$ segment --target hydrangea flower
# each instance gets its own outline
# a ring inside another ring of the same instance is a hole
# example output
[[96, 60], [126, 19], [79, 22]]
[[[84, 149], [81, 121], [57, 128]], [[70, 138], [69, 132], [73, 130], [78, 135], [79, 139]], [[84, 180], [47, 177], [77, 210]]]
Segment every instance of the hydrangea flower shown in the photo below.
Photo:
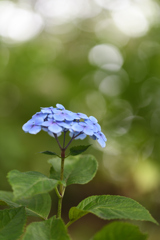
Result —
[[98, 123], [98, 121], [95, 117], [91, 116], [88, 117], [86, 114], [81, 113], [77, 113], [67, 110], [66, 110], [64, 106], [60, 104], [56, 104], [56, 108], [52, 107], [53, 106], [49, 107], [41, 108], [41, 111], [36, 113], [32, 117], [28, 122], [23, 125], [22, 129], [26, 132], [30, 133], [31, 134], [36, 134], [42, 130], [47, 132], [50, 136], [54, 137], [57, 139], [62, 133], [66, 134], [66, 132], [69, 132], [69, 136], [71, 137], [71, 140], [75, 139], [79, 139], [83, 140], [87, 135], [91, 137], [93, 140], [97, 140], [100, 145], [104, 148], [106, 146], [106, 142], [107, 140], [105, 136], [101, 131], [101, 127]]

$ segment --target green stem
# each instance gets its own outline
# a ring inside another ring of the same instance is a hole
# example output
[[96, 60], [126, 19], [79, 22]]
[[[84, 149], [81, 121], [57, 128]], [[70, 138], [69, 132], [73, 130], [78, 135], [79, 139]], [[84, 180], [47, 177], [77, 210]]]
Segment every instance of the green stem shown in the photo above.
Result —
[[[65, 153], [62, 149], [61, 156], [61, 171], [60, 180], [63, 181], [64, 167]], [[59, 192], [62, 197], [63, 195], [63, 184], [60, 184], [60, 187]]]
[[62, 198], [59, 198], [58, 201], [58, 205], [57, 218], [61, 218], [62, 204]]
[[61, 198], [61, 195], [60, 195], [58, 190], [56, 186], [55, 190], [58, 197], [59, 198]]
[[[63, 181], [64, 169], [64, 162], [66, 155], [65, 157], [65, 152], [68, 147], [72, 141], [74, 139], [81, 134], [81, 132], [75, 136], [71, 138], [71, 139], [68, 144], [64, 148], [65, 144], [65, 138], [66, 132], [64, 132], [63, 147], [62, 149], [62, 145], [61, 147], [60, 143], [56, 134], [54, 134], [56, 140], [58, 144], [60, 149], [61, 149], [61, 169], [60, 180]], [[61, 218], [62, 206], [62, 202], [65, 189], [62, 182], [61, 184], [60, 182], [59, 187], [59, 192], [57, 188], [56, 187], [56, 191], [58, 198], [58, 205], [57, 218]], [[71, 222], [68, 223], [69, 225], [73, 222], [69, 223]]]
[[66, 132], [65, 130], [64, 134], [63, 145], [63, 150], [65, 146], [65, 139], [67, 130]]
[[[62, 182], [59, 187], [59, 192], [57, 193], [58, 199], [59, 197], [58, 202], [58, 206], [57, 217], [60, 218], [61, 218], [62, 206], [62, 201], [64, 193], [64, 188]], [[63, 149], [62, 148], [61, 155], [61, 171], [60, 180], [63, 181], [64, 167], [65, 154], [65, 150]]]
[[70, 221], [66, 224], [67, 229], [73, 222], [71, 221]]

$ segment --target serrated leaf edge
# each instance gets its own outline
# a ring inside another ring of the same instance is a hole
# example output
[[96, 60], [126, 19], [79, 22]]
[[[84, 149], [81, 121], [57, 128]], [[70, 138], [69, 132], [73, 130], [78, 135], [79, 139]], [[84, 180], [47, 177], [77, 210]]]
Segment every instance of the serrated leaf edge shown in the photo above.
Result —
[[[136, 203], [137, 204], [146, 211], [147, 211], [149, 215], [153, 221], [148, 220], [144, 219], [138, 220], [138, 219], [135, 221], [149, 221], [158, 225], [160, 224], [155, 220], [147, 209], [135, 200], [124, 196], [116, 195], [93, 195], [87, 198], [93, 197], [108, 196], [114, 196], [122, 198], [129, 199]], [[70, 214], [70, 210], [74, 208], [76, 208], [80, 210], [85, 212], [86, 211], [86, 214], [82, 215], [80, 218], [86, 215], [89, 213], [93, 214], [98, 217], [105, 220], [121, 219], [124, 220], [128, 219], [131, 220], [136, 220], [133, 218], [123, 218], [125, 217], [121, 218], [106, 218], [108, 219], [101, 217], [97, 216], [97, 215], [90, 211], [89, 210], [85, 210], [78, 208], [78, 205], [85, 200], [85, 199], [81, 201], [76, 207], [72, 207], [69, 211], [69, 215]], [[72, 225], [70, 224], [78, 220], [79, 218], [75, 218], [77, 219], [70, 219], [70, 222], [66, 225], [69, 225], [67, 226]]]

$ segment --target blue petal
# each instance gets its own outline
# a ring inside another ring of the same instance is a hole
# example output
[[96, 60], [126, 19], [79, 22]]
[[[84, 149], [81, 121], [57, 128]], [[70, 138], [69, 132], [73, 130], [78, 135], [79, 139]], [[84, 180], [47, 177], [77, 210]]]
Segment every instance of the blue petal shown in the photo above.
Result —
[[106, 145], [105, 141], [107, 141], [106, 137], [105, 136], [102, 132], [98, 132], [93, 134], [97, 137], [97, 140], [102, 147], [105, 147]]
[[96, 124], [95, 125], [97, 129], [97, 131], [101, 131], [101, 127], [98, 123]]
[[[86, 124], [90, 129], [94, 129], [95, 127], [95, 125], [93, 124], [94, 123], [89, 120], [85, 120], [84, 124]], [[83, 123], [83, 122], [82, 121], [82, 123]]]
[[80, 121], [79, 125], [82, 126], [83, 130], [84, 133], [88, 135], [93, 135], [94, 131], [93, 133], [93, 127], [89, 125], [85, 124], [87, 123], [81, 122]]
[[58, 125], [64, 128], [69, 129], [71, 128], [71, 125], [72, 121], [68, 122], [69, 123], [65, 122], [58, 122]]
[[105, 141], [101, 138], [97, 139], [97, 140], [101, 146], [102, 147], [104, 148], [106, 145]]
[[56, 104], [56, 107], [59, 109], [64, 110], [65, 109], [63, 105], [59, 104]]
[[[53, 137], [55, 137], [53, 133], [53, 132], [48, 131], [48, 134]], [[61, 134], [61, 132], [60, 132], [56, 134], [58, 138]]]
[[41, 131], [41, 126], [33, 126], [29, 131], [30, 134], [36, 134]]
[[107, 139], [103, 133], [101, 132], [99, 132], [99, 133], [101, 137], [104, 141], [107, 141]]
[[97, 123], [98, 121], [95, 117], [91, 116], [89, 118], [93, 123]]
[[77, 113], [78, 116], [83, 119], [88, 119], [88, 116], [85, 114], [81, 113]]
[[41, 125], [45, 127], [46, 127], [50, 126], [53, 122], [54, 121], [44, 121]]
[[83, 131], [83, 127], [78, 124], [79, 123], [74, 123], [71, 127], [72, 130], [79, 132]]
[[80, 134], [79, 136], [74, 139], [78, 140], [76, 139], [81, 139], [82, 140], [86, 138], [86, 134]]
[[52, 106], [50, 107], [41, 108], [41, 112], [44, 113], [48, 113], [49, 114], [50, 112], [51, 114], [54, 108]]
[[54, 119], [54, 114], [50, 114], [49, 113], [48, 118], [53, 119]]
[[93, 131], [93, 130], [88, 128], [84, 128], [83, 131], [84, 133], [90, 136], [92, 136], [94, 132]]
[[42, 120], [46, 118], [47, 117], [47, 113], [45, 113], [39, 112], [35, 114], [32, 116], [32, 119], [35, 119], [33, 120], [38, 119], [42, 119]]
[[54, 134], [52, 133], [54, 132], [47, 131], [50, 136], [55, 138]]
[[57, 123], [53, 123], [48, 127], [49, 131], [50, 131], [54, 133], [58, 133], [62, 131], [62, 127], [58, 126], [58, 124]]
[[54, 115], [54, 119], [57, 121], [64, 121], [65, 119], [65, 117], [62, 113], [61, 115], [61, 111], [60, 113], [55, 113]]
[[29, 132], [30, 129], [34, 123], [34, 121], [32, 119], [28, 121], [22, 126], [22, 128], [25, 132]]
[[66, 110], [64, 110], [63, 113], [65, 114], [65, 118], [67, 121], [71, 121], [74, 120], [74, 113], [70, 111]]

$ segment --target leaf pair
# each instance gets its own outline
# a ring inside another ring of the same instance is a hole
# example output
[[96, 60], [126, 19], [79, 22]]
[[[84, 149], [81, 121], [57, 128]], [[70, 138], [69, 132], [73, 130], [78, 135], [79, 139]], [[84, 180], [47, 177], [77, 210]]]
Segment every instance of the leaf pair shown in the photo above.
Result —
[[[55, 216], [45, 221], [39, 222], [34, 222], [30, 224], [27, 228], [22, 240], [60, 240], [71, 240], [67, 232], [67, 230], [62, 220], [60, 219], [56, 219]], [[26, 222], [26, 218], [25, 211], [24, 207], [17, 207], [19, 208], [0, 210], [0, 240], [18, 240], [23, 233], [24, 227]], [[132, 225], [127, 223], [118, 222], [114, 222], [106, 226], [95, 235], [91, 240], [122, 240], [120, 239], [126, 240], [130, 239], [131, 240], [147, 240], [147, 235], [140, 232], [137, 226]]]
[[[22, 240], [63, 240], [70, 240], [69, 236], [68, 235], [67, 230], [62, 220], [58, 218], [57, 220], [55, 216], [45, 221], [31, 223], [27, 228]], [[23, 207], [19, 207], [17, 208], [1, 210], [0, 211], [0, 239], [3, 240], [19, 240], [22, 235], [24, 231], [24, 227], [26, 222], [26, 217], [25, 208]]]
[[[59, 184], [63, 184], [65, 187], [74, 184], [84, 184], [89, 182], [95, 176], [97, 169], [97, 160], [91, 155], [86, 155], [74, 157], [70, 156], [65, 160], [64, 175], [64, 180], [60, 182], [61, 162], [58, 157], [48, 160], [51, 165], [50, 178], [38, 172], [25, 172], [23, 173], [16, 170], [9, 172], [8, 179], [13, 189], [13, 193], [10, 192], [0, 191], [0, 204], [9, 206], [14, 209], [8, 209], [0, 211], [0, 239], [5, 240], [14, 240], [19, 239], [20, 235], [22, 234], [26, 219], [26, 214], [29, 215], [36, 216], [47, 219], [51, 206], [51, 199], [48, 192], [56, 188]], [[67, 227], [75, 221], [89, 213], [91, 213], [104, 220], [119, 219], [125, 219], [146, 221], [150, 221], [154, 223], [157, 223], [146, 209], [134, 200], [125, 197], [119, 196], [101, 195], [103, 196], [92, 196], [85, 199], [79, 203], [77, 207], [72, 207], [69, 212], [69, 217], [70, 221], [67, 225]], [[44, 240], [56, 240], [61, 239], [68, 240], [70, 239], [67, 233], [66, 228], [62, 220], [53, 217], [45, 221], [36, 223], [32, 223], [28, 226], [25, 234], [23, 240]], [[109, 235], [106, 235], [106, 227], [94, 236], [93, 240], [114, 239], [118, 240], [118, 238], [109, 238]], [[14, 221], [19, 225], [13, 232], [12, 238], [7, 238], [2, 236], [7, 236], [8, 232], [14, 227]], [[123, 228], [123, 235], [126, 231]], [[110, 231], [114, 229], [112, 226]], [[117, 236], [114, 232], [113, 236]], [[122, 231], [121, 226], [119, 231]], [[18, 222], [20, 218], [21, 223]], [[102, 236], [107, 236], [106, 238]]]
[[52, 165], [50, 173], [50, 178], [38, 172], [28, 171], [30, 172], [21, 172], [17, 170], [13, 170], [8, 173], [8, 179], [13, 189], [14, 196], [16, 200], [24, 198], [30, 198], [36, 195], [41, 194], [47, 193], [54, 189], [61, 183], [66, 186], [73, 184], [84, 184], [90, 181], [95, 176], [97, 169], [97, 161], [93, 156], [89, 155], [74, 157], [69, 157], [65, 159], [64, 176], [64, 180], [60, 181], [61, 161], [56, 157], [48, 161]]
[[[49, 161], [52, 165], [50, 173], [50, 178], [40, 173], [36, 172], [30, 172], [22, 173], [16, 170], [11, 171], [8, 175], [9, 182], [12, 186], [14, 193], [15, 200], [11, 194], [6, 195], [1, 193], [2, 198], [1, 196], [0, 200], [6, 204], [12, 207], [22, 206], [27, 206], [27, 213], [33, 214], [34, 213], [39, 215], [45, 218], [49, 212], [50, 206], [50, 197], [48, 196], [48, 192], [57, 187], [60, 182], [60, 170], [61, 168], [59, 159], [57, 157], [50, 160]], [[147, 210], [135, 201], [131, 199], [124, 197], [118, 196], [102, 195], [104, 196], [95, 196], [89, 197], [85, 199], [76, 207], [72, 207], [69, 213], [70, 223], [71, 223], [77, 220], [81, 217], [89, 213], [91, 213], [103, 219], [120, 219], [143, 220], [150, 221], [156, 223], [156, 222], [152, 217]], [[64, 179], [63, 185], [67, 186], [73, 184], [84, 184], [90, 181], [94, 176], [97, 170], [97, 161], [93, 156], [89, 155], [85, 155], [83, 156], [73, 157], [71, 156], [66, 159], [65, 158]], [[40, 212], [40, 206], [42, 206], [44, 205], [47, 210], [43, 214], [42, 209]], [[46, 198], [46, 205], [44, 203]], [[25, 200], [22, 198], [25, 197]]]
[[[71, 156], [75, 156], [80, 154], [87, 150], [91, 145], [92, 144], [88, 145], [83, 145], [77, 146], [70, 148], [68, 156], [70, 155]], [[60, 157], [57, 153], [50, 151], [46, 150], [48, 151], [39, 152], [47, 155], [52, 155], [53, 156], [54, 155]]]

